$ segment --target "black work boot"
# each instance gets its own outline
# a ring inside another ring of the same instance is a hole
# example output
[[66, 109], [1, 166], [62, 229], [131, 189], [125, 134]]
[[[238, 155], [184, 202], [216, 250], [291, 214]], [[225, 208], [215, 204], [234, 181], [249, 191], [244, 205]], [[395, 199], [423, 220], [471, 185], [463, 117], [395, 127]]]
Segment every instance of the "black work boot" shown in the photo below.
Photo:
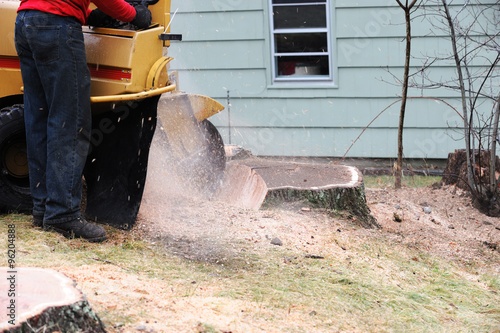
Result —
[[55, 231], [63, 235], [68, 238], [81, 238], [86, 240], [90, 242], [101, 242], [107, 239], [106, 232], [102, 226], [95, 225], [86, 221], [83, 217], [79, 217], [75, 219], [68, 222], [56, 224], [44, 224], [44, 229], [50, 231]]
[[38, 227], [43, 227], [43, 217], [44, 219], [43, 215], [39, 216], [40, 215], [33, 215], [33, 226]]

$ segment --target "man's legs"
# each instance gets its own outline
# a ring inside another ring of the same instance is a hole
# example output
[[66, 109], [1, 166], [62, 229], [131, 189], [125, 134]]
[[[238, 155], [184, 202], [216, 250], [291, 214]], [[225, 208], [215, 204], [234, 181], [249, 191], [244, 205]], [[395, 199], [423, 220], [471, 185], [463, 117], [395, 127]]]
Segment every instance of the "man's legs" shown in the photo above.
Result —
[[[90, 74], [86, 62], [84, 41], [80, 23], [75, 19], [34, 11], [27, 11], [19, 14], [16, 24], [16, 44], [20, 58], [26, 98], [25, 113], [30, 170], [31, 188], [34, 193], [35, 213], [41, 213], [44, 202], [44, 225], [64, 229], [70, 229], [76, 233], [75, 227], [84, 233], [93, 233], [88, 227], [99, 228], [94, 230], [97, 237], [80, 235], [85, 238], [105, 238], [104, 230], [100, 227], [89, 225], [83, 231], [83, 223], [80, 214], [80, 207], [82, 188], [82, 173], [88, 152], [91, 127], [90, 98]], [[46, 190], [36, 188], [44, 186]], [[35, 173], [32, 178], [32, 168]], [[78, 221], [76, 225], [70, 223]]]
[[[82, 173], [88, 152], [91, 127], [90, 94], [90, 73], [87, 66], [81, 25], [75, 20], [53, 15], [58, 19], [50, 19], [52, 23], [58, 28], [51, 32], [53, 39], [59, 39], [58, 57], [56, 61], [38, 62], [38, 69], [49, 108], [49, 113], [47, 125], [47, 155], [46, 176], [47, 196], [45, 219], [45, 224], [55, 224], [69, 221], [80, 216], [80, 205], [82, 189]], [[47, 34], [46, 29], [42, 34]]]

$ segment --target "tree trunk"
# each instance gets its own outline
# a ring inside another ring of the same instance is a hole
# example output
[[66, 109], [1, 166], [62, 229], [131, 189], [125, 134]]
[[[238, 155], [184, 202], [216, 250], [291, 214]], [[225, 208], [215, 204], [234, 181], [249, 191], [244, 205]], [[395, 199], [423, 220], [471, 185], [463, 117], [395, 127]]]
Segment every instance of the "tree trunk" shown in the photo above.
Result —
[[[495, 160], [499, 157], [496, 154], [496, 147], [497, 139], [499, 134], [498, 131], [500, 116], [500, 94], [497, 100], [497, 107], [494, 115], [493, 126], [490, 149], [493, 153], [490, 157], [490, 165], [495, 164]], [[497, 192], [498, 194], [498, 189], [499, 183], [497, 179], [496, 172], [493, 172], [493, 169], [490, 169], [490, 191], [493, 193]]]
[[397, 189], [401, 188], [402, 180], [403, 147], [403, 140], [404, 120], [406, 108], [408, 89], [409, 74], [411, 55], [411, 21], [410, 12], [417, 0], [413, 0], [409, 6], [407, 0], [405, 6], [398, 0], [396, 0], [405, 13], [406, 29], [406, 43], [405, 64], [402, 94], [402, 98], [399, 121], [398, 132], [398, 149], [395, 179], [395, 188]]
[[[460, 88], [462, 107], [464, 125], [465, 145], [466, 154], [470, 156], [471, 146], [471, 132], [472, 124], [470, 124], [468, 120], [469, 118], [466, 99], [466, 90], [463, 75], [461, 61], [458, 51], [455, 28], [449, 9], [448, 4], [446, 0], [441, 0], [442, 2], [446, 17], [450, 30], [450, 34], [452, 45], [454, 58], [458, 76], [458, 81]], [[467, 178], [470, 191], [474, 192], [478, 191], [474, 182], [472, 162], [468, 159], [466, 159], [467, 171]]]
[[0, 299], [3, 309], [0, 313], [0, 332], [63, 332], [67, 333], [76, 332], [90, 332], [95, 333], [106, 332], [102, 322], [91, 308], [85, 297], [75, 286], [75, 282], [59, 272], [47, 269], [23, 267], [10, 270], [4, 267], [0, 269], [0, 275], [5, 278], [0, 279], [0, 288], [2, 292]]

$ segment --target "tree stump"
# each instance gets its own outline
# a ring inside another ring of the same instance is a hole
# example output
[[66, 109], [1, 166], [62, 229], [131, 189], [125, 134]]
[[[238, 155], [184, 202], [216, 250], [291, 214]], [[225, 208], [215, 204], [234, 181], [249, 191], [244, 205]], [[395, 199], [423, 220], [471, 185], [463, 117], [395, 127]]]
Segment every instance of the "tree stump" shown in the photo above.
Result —
[[[494, 187], [494, 191], [491, 190], [490, 183], [490, 170], [491, 158], [490, 151], [475, 152], [474, 158], [472, 162], [473, 177], [476, 187], [473, 191], [468, 181], [467, 156], [465, 150], [455, 150], [455, 152], [449, 154], [448, 159], [441, 182], [448, 185], [454, 185], [471, 193], [473, 205], [488, 216], [496, 217], [500, 216], [500, 192], [498, 188]], [[495, 163], [495, 179], [499, 180], [500, 174], [500, 160], [497, 155]]]
[[[459, 188], [466, 190], [470, 190], [470, 187], [468, 183], [467, 168], [467, 159], [465, 149], [456, 150], [452, 153], [449, 153], [447, 162], [441, 182], [447, 185], [455, 185]], [[490, 164], [491, 156], [489, 151], [483, 151], [479, 152], [475, 152], [474, 161], [473, 165], [476, 183], [480, 185], [489, 185]], [[500, 172], [500, 160], [497, 156], [495, 168], [496, 172]]]
[[288, 189], [280, 189], [270, 190], [266, 199], [278, 199], [287, 201], [306, 200], [325, 208], [334, 210], [347, 212], [353, 216], [353, 220], [359, 225], [366, 228], [379, 228], [380, 226], [372, 215], [370, 210], [366, 203], [365, 193], [363, 184], [359, 184], [359, 186], [344, 188], [340, 187], [318, 190]]
[[346, 212], [351, 215], [356, 224], [366, 228], [380, 227], [371, 213], [366, 201], [362, 174], [356, 167], [342, 165], [274, 162], [247, 163], [263, 178], [268, 188], [266, 202], [275, 199], [288, 201], [305, 200], [324, 208]]
[[84, 295], [75, 286], [75, 282], [61, 273], [47, 269], [22, 267], [13, 269], [2, 267], [0, 271], [0, 291], [0, 302], [2, 309], [0, 313], [0, 332], [7, 332], [90, 332], [97, 333], [106, 332], [103, 324], [87, 302]]

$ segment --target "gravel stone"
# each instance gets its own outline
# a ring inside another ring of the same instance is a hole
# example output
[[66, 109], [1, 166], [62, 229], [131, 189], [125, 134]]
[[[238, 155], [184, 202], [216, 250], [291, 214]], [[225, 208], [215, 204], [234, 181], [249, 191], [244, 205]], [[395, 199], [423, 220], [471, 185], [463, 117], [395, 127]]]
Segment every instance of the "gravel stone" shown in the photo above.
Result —
[[272, 245], [282, 246], [283, 244], [283, 242], [278, 238], [276, 237], [272, 239], [271, 242]]

